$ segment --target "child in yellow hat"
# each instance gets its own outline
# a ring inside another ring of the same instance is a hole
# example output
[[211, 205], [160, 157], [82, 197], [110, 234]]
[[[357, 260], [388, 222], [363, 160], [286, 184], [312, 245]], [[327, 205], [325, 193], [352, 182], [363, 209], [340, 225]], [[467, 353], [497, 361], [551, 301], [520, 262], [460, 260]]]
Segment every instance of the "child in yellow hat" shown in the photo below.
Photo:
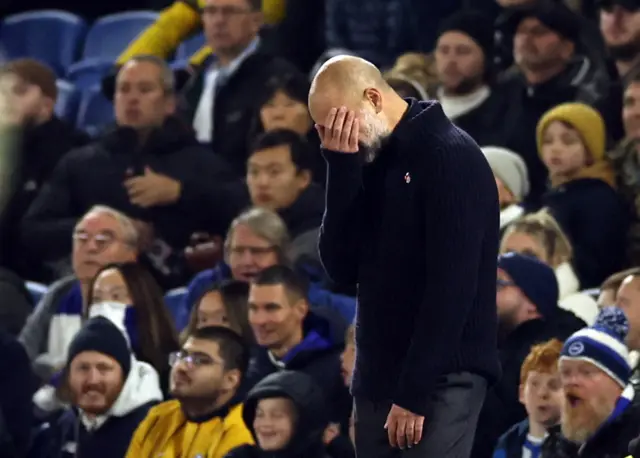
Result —
[[608, 275], [624, 267], [625, 239], [628, 224], [628, 213], [621, 197], [616, 193], [614, 172], [605, 157], [606, 130], [603, 118], [596, 110], [587, 105], [579, 103], [565, 103], [557, 106], [543, 115], [537, 126], [536, 135], [538, 151], [548, 171], [551, 189], [543, 198], [543, 205], [549, 209], [571, 241], [575, 252], [574, 263], [582, 288], [597, 287]]

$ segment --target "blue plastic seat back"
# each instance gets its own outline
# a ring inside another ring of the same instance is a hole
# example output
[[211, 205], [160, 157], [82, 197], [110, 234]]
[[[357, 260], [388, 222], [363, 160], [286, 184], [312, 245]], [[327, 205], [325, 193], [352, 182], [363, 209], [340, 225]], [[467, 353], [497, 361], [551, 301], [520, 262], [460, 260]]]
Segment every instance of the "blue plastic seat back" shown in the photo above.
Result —
[[201, 33], [191, 37], [180, 44], [176, 51], [175, 59], [178, 60], [188, 59], [200, 49], [204, 46], [205, 42], [204, 34]]
[[77, 87], [82, 90], [92, 87], [101, 83], [102, 79], [108, 74], [113, 67], [114, 63], [110, 60], [94, 59], [85, 59], [70, 66], [68, 70], [66, 79], [71, 82]]
[[66, 69], [78, 58], [87, 29], [87, 25], [84, 20], [78, 16], [68, 12], [56, 10], [42, 10], [11, 15], [4, 19], [0, 27], [0, 42], [8, 59], [27, 57], [35, 58], [50, 65], [59, 76], [64, 76]]
[[188, 291], [186, 287], [181, 287], [168, 291], [165, 295], [165, 303], [174, 321], [177, 330], [182, 331], [187, 326], [189, 317], [189, 311], [184, 308], [184, 301]]
[[93, 137], [97, 136], [102, 130], [114, 121], [114, 111], [112, 102], [107, 99], [103, 94], [99, 85], [98, 85], [84, 91], [78, 112], [77, 127], [84, 130]]
[[56, 83], [58, 91], [58, 95], [55, 107], [55, 111], [56, 115], [72, 124], [75, 124], [80, 101], [80, 94], [74, 84], [65, 80], [57, 80]]

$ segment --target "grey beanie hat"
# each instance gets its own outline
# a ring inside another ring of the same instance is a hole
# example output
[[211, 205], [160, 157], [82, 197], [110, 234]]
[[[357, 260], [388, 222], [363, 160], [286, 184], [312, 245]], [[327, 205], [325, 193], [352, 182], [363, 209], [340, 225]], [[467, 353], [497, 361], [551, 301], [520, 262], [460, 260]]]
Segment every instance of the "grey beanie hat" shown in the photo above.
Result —
[[511, 192], [518, 201], [522, 201], [529, 193], [530, 187], [526, 164], [522, 158], [517, 154], [510, 150], [502, 147], [491, 146], [487, 146], [481, 148], [495, 176], [497, 176]]

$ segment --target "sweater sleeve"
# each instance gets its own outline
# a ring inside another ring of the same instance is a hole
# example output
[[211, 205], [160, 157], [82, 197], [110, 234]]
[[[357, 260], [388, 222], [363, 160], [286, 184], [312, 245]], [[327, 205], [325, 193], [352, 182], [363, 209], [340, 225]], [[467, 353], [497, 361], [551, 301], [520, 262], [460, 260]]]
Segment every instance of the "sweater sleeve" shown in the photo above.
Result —
[[424, 298], [414, 324], [411, 343], [403, 365], [393, 400], [395, 404], [423, 416], [428, 397], [435, 387], [437, 379], [450, 361], [458, 346], [467, 317], [476, 296], [479, 268], [483, 253], [486, 221], [493, 217], [498, 221], [498, 205], [497, 192], [493, 180], [489, 180], [490, 172], [484, 173], [478, 168], [487, 164], [475, 159], [468, 148], [478, 148], [467, 141], [453, 138], [450, 148], [433, 151], [426, 167], [429, 171], [424, 181], [425, 227], [425, 255], [427, 259]]
[[326, 192], [326, 205], [319, 237], [319, 252], [321, 261], [329, 277], [336, 283], [354, 285], [357, 281], [357, 273], [359, 222], [360, 212], [358, 202], [361, 194], [362, 180], [362, 170], [357, 155], [334, 152], [324, 150], [323, 154], [328, 165]]

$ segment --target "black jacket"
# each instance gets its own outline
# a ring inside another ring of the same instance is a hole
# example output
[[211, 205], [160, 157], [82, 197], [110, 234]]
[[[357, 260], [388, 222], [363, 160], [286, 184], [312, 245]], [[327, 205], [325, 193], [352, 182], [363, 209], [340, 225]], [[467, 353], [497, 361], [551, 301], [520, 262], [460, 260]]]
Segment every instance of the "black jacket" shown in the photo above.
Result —
[[577, 445], [569, 441], [562, 436], [559, 426], [550, 430], [549, 434], [542, 447], [541, 458], [624, 458], [629, 456], [629, 443], [637, 436], [640, 429], [640, 407], [636, 403], [630, 407], [619, 417], [604, 426], [595, 437], [587, 441], [579, 454]]
[[531, 320], [522, 324], [504, 338], [500, 345], [500, 361], [503, 373], [499, 382], [488, 391], [480, 416], [476, 433], [472, 458], [487, 458], [491, 457], [498, 438], [514, 424], [525, 419], [527, 415], [525, 409], [519, 401], [518, 391], [521, 367], [532, 346], [539, 343], [555, 338], [564, 340], [578, 330], [586, 326], [584, 322], [570, 312], [557, 308], [554, 318]]
[[243, 405], [243, 418], [246, 425], [258, 443], [253, 426], [258, 402], [262, 399], [273, 397], [284, 397], [293, 401], [296, 409], [296, 420], [292, 439], [283, 450], [267, 452], [260, 449], [258, 445], [249, 445], [241, 447], [228, 454], [228, 458], [354, 458], [353, 448], [348, 443], [341, 448], [340, 445], [345, 445], [341, 438], [337, 438], [326, 448], [323, 442], [323, 434], [330, 421], [323, 390], [316, 383], [312, 377], [303, 373], [291, 371], [284, 371], [268, 376], [254, 387], [249, 393]]
[[[163, 258], [167, 265], [160, 267], [154, 264], [167, 280], [165, 287], [177, 286], [186, 281], [178, 266], [182, 250], [188, 245], [191, 234], [197, 231], [205, 231], [214, 234], [224, 234], [230, 222], [246, 204], [246, 186], [236, 179], [224, 161], [197, 143], [191, 130], [170, 117], [162, 127], [153, 132], [142, 148], [138, 148], [137, 136], [133, 130], [126, 128], [117, 128], [96, 142], [69, 153], [58, 165], [50, 181], [44, 186], [23, 220], [22, 235], [25, 247], [45, 260], [55, 260], [67, 257], [71, 250], [73, 229], [79, 218], [94, 205], [106, 205], [123, 212], [133, 218], [152, 223], [157, 234], [171, 249], [172, 253]], [[182, 192], [178, 201], [171, 205], [144, 209], [130, 203], [128, 195], [123, 183], [129, 170], [136, 174], [142, 174], [146, 165], [158, 173], [164, 174], [182, 182]]]
[[[247, 137], [252, 128], [259, 101], [263, 99], [263, 94], [267, 82], [274, 78], [278, 78], [290, 73], [298, 71], [295, 67], [282, 59], [275, 57], [264, 50], [259, 49], [244, 60], [232, 76], [216, 90], [213, 119], [213, 135], [212, 148], [215, 153], [226, 159], [237, 175], [244, 177], [249, 153]], [[185, 85], [181, 91], [186, 102], [185, 113], [186, 118], [192, 121], [194, 117], [203, 89], [205, 70], [212, 60], [208, 60], [193, 76]]]

